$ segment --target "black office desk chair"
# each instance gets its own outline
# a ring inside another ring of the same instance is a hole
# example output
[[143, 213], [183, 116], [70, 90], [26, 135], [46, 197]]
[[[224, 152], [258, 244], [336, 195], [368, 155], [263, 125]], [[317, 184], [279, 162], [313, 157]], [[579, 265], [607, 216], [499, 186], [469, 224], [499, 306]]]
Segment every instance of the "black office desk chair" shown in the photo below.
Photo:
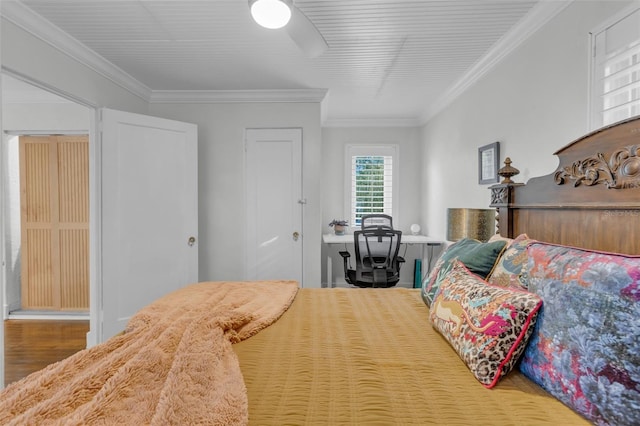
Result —
[[368, 227], [372, 227], [382, 226], [387, 227], [393, 229], [392, 217], [388, 215], [384, 214], [371, 214], [362, 216], [361, 221], [361, 229], [364, 229]]
[[346, 282], [359, 287], [391, 287], [396, 285], [399, 280], [401, 264], [405, 262], [404, 258], [398, 256], [402, 232], [398, 230], [393, 230], [386, 226], [368, 226], [363, 229], [354, 232], [354, 242], [356, 262], [355, 270], [349, 268], [350, 253], [346, 251], [339, 252], [343, 258]]

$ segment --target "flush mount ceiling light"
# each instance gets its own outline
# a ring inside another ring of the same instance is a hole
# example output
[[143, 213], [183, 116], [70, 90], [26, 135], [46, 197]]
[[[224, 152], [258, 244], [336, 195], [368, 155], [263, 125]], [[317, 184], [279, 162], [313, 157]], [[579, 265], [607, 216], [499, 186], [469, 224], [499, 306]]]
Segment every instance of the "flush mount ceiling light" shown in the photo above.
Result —
[[291, 38], [307, 57], [311, 58], [315, 58], [323, 54], [329, 47], [323, 36], [313, 23], [300, 9], [295, 6], [293, 0], [248, 0], [248, 2], [253, 19], [260, 25], [266, 28], [273, 29], [281, 28], [286, 26], [285, 30]]
[[292, 13], [292, 0], [249, 0], [249, 4], [252, 17], [258, 24], [266, 28], [273, 29], [283, 28], [290, 20]]

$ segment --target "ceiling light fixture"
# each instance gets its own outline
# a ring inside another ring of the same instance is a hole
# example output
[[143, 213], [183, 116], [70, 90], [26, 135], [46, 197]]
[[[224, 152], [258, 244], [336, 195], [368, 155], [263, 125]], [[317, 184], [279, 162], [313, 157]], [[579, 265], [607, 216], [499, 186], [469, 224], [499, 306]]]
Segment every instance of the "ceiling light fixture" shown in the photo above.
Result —
[[258, 24], [266, 28], [273, 29], [283, 28], [290, 20], [292, 13], [292, 0], [249, 0], [249, 4], [252, 17]]

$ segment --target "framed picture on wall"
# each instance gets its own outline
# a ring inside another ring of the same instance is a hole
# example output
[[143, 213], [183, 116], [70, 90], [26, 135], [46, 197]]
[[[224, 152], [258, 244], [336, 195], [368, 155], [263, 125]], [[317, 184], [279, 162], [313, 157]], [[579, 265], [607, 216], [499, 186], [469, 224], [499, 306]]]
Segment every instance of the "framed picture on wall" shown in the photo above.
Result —
[[499, 142], [495, 142], [478, 148], [478, 184], [484, 184], [497, 183], [499, 180], [498, 170], [500, 154], [499, 149]]

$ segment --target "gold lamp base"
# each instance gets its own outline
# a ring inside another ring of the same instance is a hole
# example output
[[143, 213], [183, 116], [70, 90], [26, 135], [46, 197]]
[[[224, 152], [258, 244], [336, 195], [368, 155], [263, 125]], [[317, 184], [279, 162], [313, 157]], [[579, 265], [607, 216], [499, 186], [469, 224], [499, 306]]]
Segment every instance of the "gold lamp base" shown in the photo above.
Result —
[[495, 209], [490, 209], [451, 208], [447, 209], [447, 241], [457, 241], [464, 238], [470, 238], [485, 242], [489, 240], [495, 233]]

